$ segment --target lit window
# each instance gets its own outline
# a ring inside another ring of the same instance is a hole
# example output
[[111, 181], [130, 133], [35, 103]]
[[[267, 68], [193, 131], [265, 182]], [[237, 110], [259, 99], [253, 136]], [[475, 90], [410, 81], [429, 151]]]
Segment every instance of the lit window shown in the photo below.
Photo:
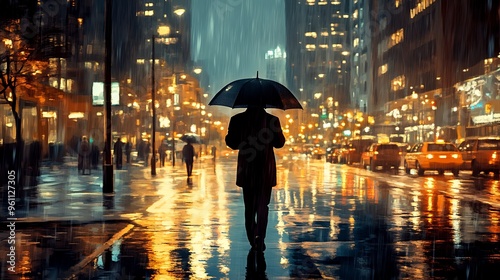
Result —
[[405, 77], [406, 76], [402, 75], [394, 78], [391, 82], [391, 90], [394, 91], [400, 90], [405, 88]]
[[305, 35], [307, 37], [317, 38], [317, 33], [315, 32], [306, 32]]
[[359, 44], [359, 38], [354, 38], [353, 43], [353, 47], [357, 47]]
[[388, 70], [388, 65], [386, 64], [382, 65], [378, 68], [378, 74], [379, 76], [385, 74]]
[[317, 47], [313, 44], [307, 44], [306, 46], [306, 50], [310, 51], [314, 51], [316, 48]]
[[396, 31], [396, 32], [392, 34], [388, 43], [388, 48], [390, 48], [400, 43], [404, 40], [404, 30], [402, 29], [400, 29]]

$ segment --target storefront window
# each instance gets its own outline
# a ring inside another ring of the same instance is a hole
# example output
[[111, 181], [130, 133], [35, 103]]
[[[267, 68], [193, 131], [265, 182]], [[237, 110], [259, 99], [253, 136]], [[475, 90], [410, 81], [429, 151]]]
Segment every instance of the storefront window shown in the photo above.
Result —
[[37, 109], [34, 105], [25, 103], [25, 104], [22, 110], [22, 122], [21, 129], [22, 127], [23, 140], [28, 143], [32, 141], [38, 140], [38, 114]]
[[1, 104], [0, 107], [0, 128], [1, 126], [0, 135], [0, 144], [6, 144], [13, 143], [15, 142], [16, 128], [14, 118], [12, 114], [11, 107], [7, 104]]

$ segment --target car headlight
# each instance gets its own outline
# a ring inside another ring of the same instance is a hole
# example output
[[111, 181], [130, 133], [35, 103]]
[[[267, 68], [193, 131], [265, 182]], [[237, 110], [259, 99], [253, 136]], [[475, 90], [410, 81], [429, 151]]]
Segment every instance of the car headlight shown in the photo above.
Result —
[[459, 155], [457, 154], [452, 154], [452, 158], [457, 159], [459, 158]]
[[426, 157], [428, 159], [433, 159], [434, 156], [431, 154], [427, 154]]

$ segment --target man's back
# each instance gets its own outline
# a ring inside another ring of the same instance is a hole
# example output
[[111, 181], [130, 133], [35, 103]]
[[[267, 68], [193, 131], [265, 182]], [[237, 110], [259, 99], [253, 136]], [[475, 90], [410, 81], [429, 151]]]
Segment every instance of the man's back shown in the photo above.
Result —
[[184, 145], [182, 153], [185, 161], [193, 161], [194, 153], [194, 148], [192, 144], [190, 143], [188, 143]]
[[276, 185], [276, 165], [273, 148], [279, 148], [283, 146], [285, 141], [278, 118], [266, 112], [261, 108], [249, 108], [244, 112], [236, 115], [231, 118], [228, 129], [228, 133], [225, 139], [226, 143], [230, 148], [239, 150], [238, 155], [238, 164], [237, 185], [242, 186], [254, 182], [268, 186], [272, 186]]

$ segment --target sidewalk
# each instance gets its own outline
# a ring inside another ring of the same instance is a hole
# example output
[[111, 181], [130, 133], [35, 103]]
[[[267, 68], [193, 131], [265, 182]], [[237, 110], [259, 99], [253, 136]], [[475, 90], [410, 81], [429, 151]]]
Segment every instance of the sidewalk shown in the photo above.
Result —
[[[24, 199], [18, 193], [13, 217], [8, 216], [7, 201], [7, 187], [2, 187], [2, 221], [6, 226], [14, 222], [14, 227], [0, 232], [0, 240], [4, 241], [0, 247], [0, 261], [5, 264], [12, 259], [8, 254], [13, 252], [8, 241], [12, 235], [15, 239], [15, 261], [11, 271], [7, 271], [7, 266], [3, 265], [0, 270], [0, 278], [13, 277], [8, 279], [38, 279], [42, 274], [45, 279], [77, 279], [76, 275], [88, 266], [94, 272], [93, 261], [102, 262], [102, 256], [111, 251], [111, 246], [120, 246], [122, 237], [137, 226], [144, 227], [142, 220], [159, 201], [169, 203], [163, 199], [166, 194], [185, 190], [197, 185], [202, 181], [199, 170], [193, 173], [192, 184], [188, 186], [185, 165], [179, 161], [174, 168], [169, 161], [165, 167], [156, 167], [157, 176], [151, 176], [151, 166], [144, 167], [143, 162], [127, 164], [120, 170], [114, 169], [114, 192], [110, 194], [102, 194], [103, 178], [102, 169], [92, 170], [91, 175], [79, 174], [75, 160], [68, 158], [64, 164], [43, 164], [37, 186], [24, 187]], [[211, 160], [205, 158], [205, 163], [199, 161], [195, 164], [196, 168], [208, 168]], [[21, 258], [31, 260], [24, 263]]]
[[[19, 199], [20, 193], [16, 194], [15, 216], [18, 223], [68, 222], [75, 223], [87, 223], [95, 221], [109, 221], [132, 220], [138, 218], [145, 209], [158, 200], [157, 187], [161, 184], [169, 184], [173, 186], [186, 181], [184, 165], [180, 162], [173, 168], [170, 162], [164, 167], [156, 167], [157, 176], [151, 176], [151, 166], [146, 167], [138, 163], [125, 164], [122, 170], [114, 169], [114, 192], [110, 194], [104, 194], [102, 190], [103, 184], [102, 166], [97, 170], [92, 170], [90, 175], [79, 175], [76, 164], [76, 160], [66, 159], [64, 164], [52, 165], [44, 164], [41, 168], [41, 175], [36, 186], [25, 187], [24, 199]], [[2, 203], [2, 213], [7, 213], [7, 203]], [[5, 201], [7, 196], [7, 187], [2, 187]]]

